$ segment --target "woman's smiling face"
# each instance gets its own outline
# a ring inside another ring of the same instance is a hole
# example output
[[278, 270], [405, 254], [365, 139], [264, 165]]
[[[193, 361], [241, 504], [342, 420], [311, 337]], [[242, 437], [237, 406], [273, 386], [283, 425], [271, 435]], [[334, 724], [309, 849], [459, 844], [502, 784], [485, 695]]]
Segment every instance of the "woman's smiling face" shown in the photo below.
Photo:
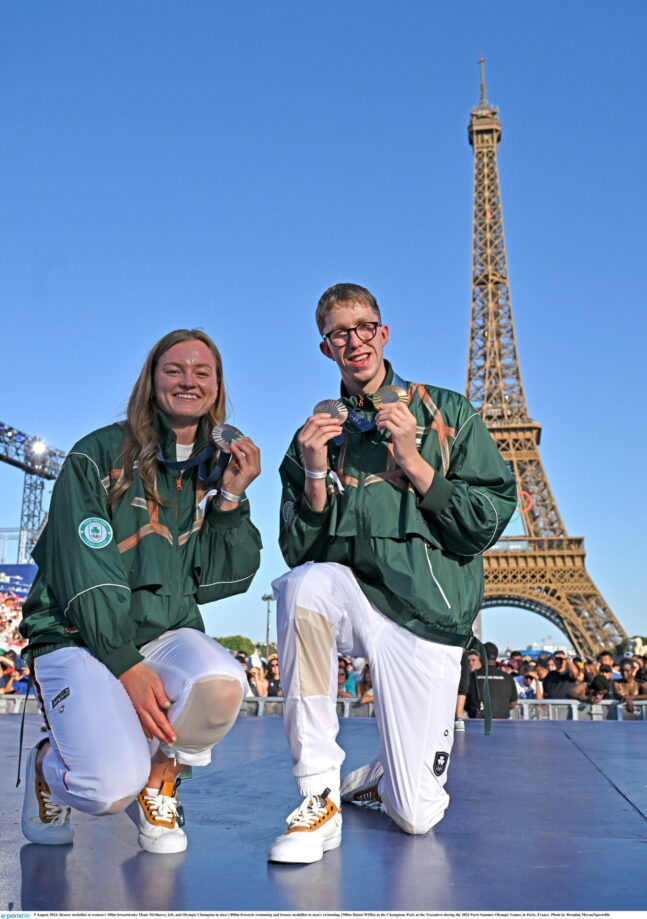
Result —
[[160, 358], [154, 371], [154, 390], [157, 404], [167, 417], [172, 428], [176, 432], [196, 427], [201, 417], [206, 414], [217, 398], [219, 386], [216, 373], [215, 358], [208, 346], [200, 340], [190, 340], [172, 345]]

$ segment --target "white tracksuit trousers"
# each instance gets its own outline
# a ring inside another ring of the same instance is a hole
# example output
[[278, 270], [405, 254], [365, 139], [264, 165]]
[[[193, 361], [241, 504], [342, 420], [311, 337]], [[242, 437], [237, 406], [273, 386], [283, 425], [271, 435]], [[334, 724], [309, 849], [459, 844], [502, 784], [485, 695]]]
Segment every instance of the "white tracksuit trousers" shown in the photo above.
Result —
[[284, 698], [284, 722], [300, 794], [320, 794], [327, 786], [337, 795], [340, 783], [340, 766], [346, 754], [335, 742], [339, 727], [336, 712], [338, 651], [369, 658], [380, 744], [377, 758], [385, 771], [378, 788], [388, 814], [407, 833], [425, 833], [441, 819], [450, 799], [444, 788], [453, 741], [455, 709], [462, 648], [426, 641], [387, 618], [363, 594], [350, 568], [336, 563], [309, 563], [293, 569], [273, 582], [277, 603], [279, 657]]
[[[152, 756], [160, 746], [159, 740], [147, 741], [134, 708], [121, 682], [86, 649], [73, 647], [59, 649], [36, 658], [34, 664], [34, 680], [41, 708], [46, 720], [51, 745], [43, 760], [43, 774], [55, 801], [91, 814], [108, 814], [123, 810], [145, 785], [150, 773]], [[180, 763], [199, 766], [210, 763], [210, 750], [230, 729], [238, 714], [247, 683], [243, 669], [227, 650], [200, 631], [185, 628], [167, 632], [140, 648], [146, 664], [157, 672], [172, 703], [166, 714], [178, 737], [175, 746], [161, 745], [162, 753]]]

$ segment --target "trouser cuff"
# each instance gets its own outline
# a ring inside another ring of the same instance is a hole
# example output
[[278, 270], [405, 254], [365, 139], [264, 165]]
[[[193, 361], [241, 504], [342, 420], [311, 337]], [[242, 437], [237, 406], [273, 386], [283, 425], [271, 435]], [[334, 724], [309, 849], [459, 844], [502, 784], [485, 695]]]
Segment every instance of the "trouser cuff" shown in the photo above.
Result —
[[329, 796], [339, 807], [340, 803], [340, 773], [339, 769], [334, 769], [326, 772], [314, 775], [297, 777], [297, 783], [300, 794], [304, 797], [312, 795], [321, 795], [326, 788], [330, 789]]

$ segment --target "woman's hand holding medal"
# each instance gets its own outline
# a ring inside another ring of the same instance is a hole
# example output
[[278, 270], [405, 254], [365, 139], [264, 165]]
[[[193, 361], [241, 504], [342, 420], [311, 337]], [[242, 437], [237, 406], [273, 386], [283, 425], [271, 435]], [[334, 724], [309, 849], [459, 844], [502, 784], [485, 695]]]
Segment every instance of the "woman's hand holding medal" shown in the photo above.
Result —
[[221, 450], [231, 454], [231, 459], [224, 472], [219, 484], [220, 489], [219, 506], [221, 510], [231, 510], [237, 506], [244, 491], [261, 472], [260, 451], [253, 441], [232, 425], [223, 424], [215, 427], [212, 432], [212, 439]]

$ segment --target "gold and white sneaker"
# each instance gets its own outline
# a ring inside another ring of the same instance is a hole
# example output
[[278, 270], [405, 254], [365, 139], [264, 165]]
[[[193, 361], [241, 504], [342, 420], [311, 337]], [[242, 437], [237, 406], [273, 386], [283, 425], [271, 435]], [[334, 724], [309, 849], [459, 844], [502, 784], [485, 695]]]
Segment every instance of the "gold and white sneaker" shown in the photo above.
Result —
[[326, 788], [321, 795], [311, 795], [306, 797], [298, 808], [293, 811], [286, 819], [288, 827], [271, 845], [268, 856], [268, 861], [290, 863], [311, 863], [321, 860], [324, 853], [339, 846], [341, 842], [342, 817], [339, 807], [328, 797], [330, 789]]
[[184, 822], [183, 811], [177, 799], [174, 783], [170, 781], [164, 781], [157, 795], [150, 795], [145, 788], [126, 810], [128, 815], [139, 828], [138, 842], [142, 849], [153, 854], [171, 854], [185, 851], [187, 847], [187, 836], [181, 828]]
[[341, 801], [376, 810], [384, 810], [381, 797], [378, 792], [378, 784], [383, 774], [383, 768], [378, 760], [376, 760], [348, 774], [342, 782], [340, 793]]
[[26, 763], [25, 786], [21, 823], [23, 835], [31, 842], [48, 845], [62, 845], [72, 843], [74, 833], [69, 820], [70, 810], [68, 806], [58, 804], [52, 798], [49, 787], [38, 770], [36, 764], [38, 755], [42, 747], [50, 741], [44, 737], [30, 752]]

